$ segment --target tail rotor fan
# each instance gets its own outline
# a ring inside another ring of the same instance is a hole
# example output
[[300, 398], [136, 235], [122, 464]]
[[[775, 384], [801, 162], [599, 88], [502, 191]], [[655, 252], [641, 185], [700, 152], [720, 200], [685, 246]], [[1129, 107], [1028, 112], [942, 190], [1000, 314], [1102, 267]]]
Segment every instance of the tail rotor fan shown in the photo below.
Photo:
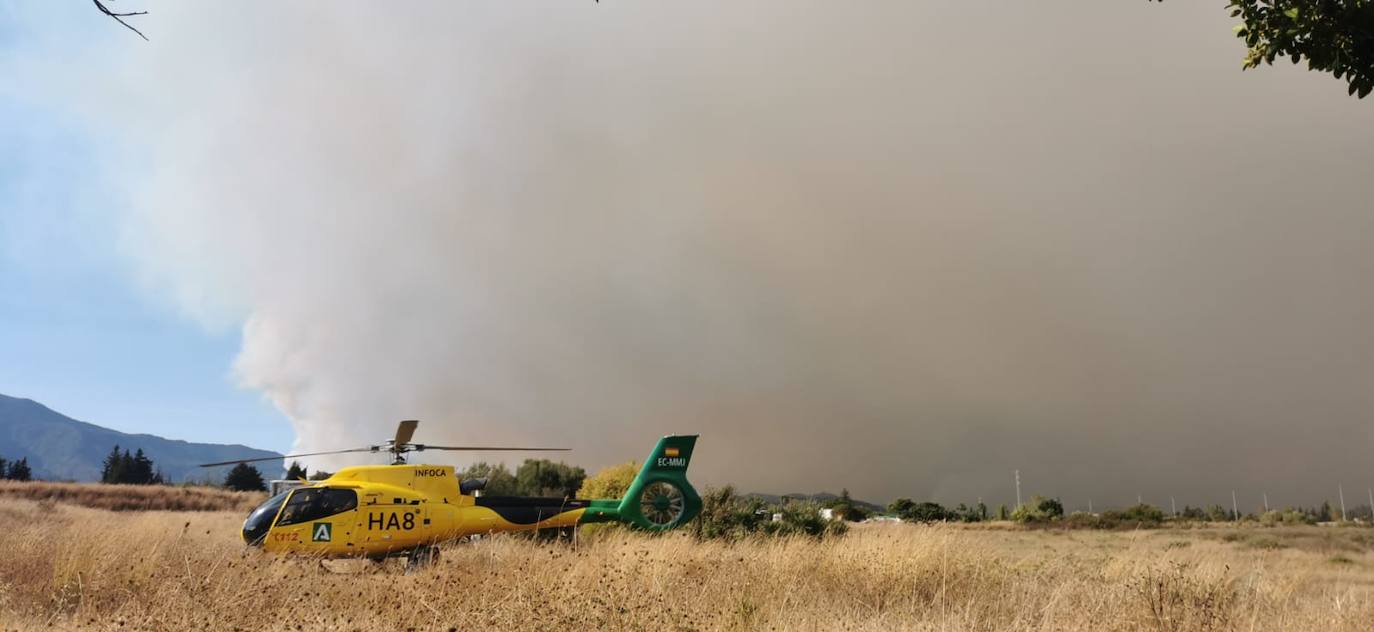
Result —
[[676, 524], [683, 516], [685, 509], [685, 498], [681, 489], [671, 482], [663, 481], [657, 481], [645, 487], [640, 498], [640, 513], [651, 524], [656, 527], [666, 527]]

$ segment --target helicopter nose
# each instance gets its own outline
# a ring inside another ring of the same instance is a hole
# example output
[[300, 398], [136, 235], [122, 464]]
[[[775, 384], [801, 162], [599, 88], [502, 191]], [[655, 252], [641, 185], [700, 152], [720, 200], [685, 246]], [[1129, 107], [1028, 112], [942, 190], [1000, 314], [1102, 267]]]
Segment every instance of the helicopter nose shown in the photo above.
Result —
[[255, 529], [245, 526], [242, 531], [242, 537], [246, 544], [250, 546], [262, 547], [266, 536], [265, 530], [259, 529]]

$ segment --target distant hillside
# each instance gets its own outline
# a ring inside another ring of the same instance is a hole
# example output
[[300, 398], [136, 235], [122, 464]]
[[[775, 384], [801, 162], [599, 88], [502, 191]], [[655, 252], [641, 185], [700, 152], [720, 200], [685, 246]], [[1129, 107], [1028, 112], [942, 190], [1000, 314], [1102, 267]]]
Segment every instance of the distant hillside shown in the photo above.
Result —
[[[72, 419], [31, 400], [0, 395], [0, 457], [7, 459], [27, 458], [35, 477], [47, 480], [95, 481], [99, 479], [103, 460], [115, 444], [132, 451], [142, 449], [171, 482], [206, 479], [207, 475], [220, 479], [224, 472], [208, 472], [196, 464], [234, 459], [278, 456], [278, 453], [236, 445], [206, 444], [167, 439], [147, 434], [128, 434]], [[259, 466], [267, 477], [277, 477], [276, 464], [266, 463]]]
[[[791, 493], [785, 495], [789, 499], [807, 500], [822, 503], [838, 498], [838, 495], [826, 492], [820, 492], [813, 494]], [[856, 506], [869, 512], [883, 512], [887, 509], [881, 505], [857, 499], [851, 497], [851, 502]], [[779, 503], [784, 495], [778, 495], [759, 493], [749, 493], [744, 496], [762, 499], [766, 503], [775, 504]]]

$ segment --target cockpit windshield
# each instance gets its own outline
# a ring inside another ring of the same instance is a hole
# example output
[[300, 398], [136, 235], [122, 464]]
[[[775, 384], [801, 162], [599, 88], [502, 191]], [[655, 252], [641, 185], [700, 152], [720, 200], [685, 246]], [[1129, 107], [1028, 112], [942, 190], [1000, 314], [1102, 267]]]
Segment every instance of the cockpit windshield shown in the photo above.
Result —
[[296, 489], [288, 501], [277, 522], [278, 526], [303, 523], [355, 509], [357, 505], [357, 496], [355, 491], [351, 489], [313, 488]]
[[291, 490], [287, 490], [267, 500], [250, 513], [243, 526], [243, 538], [250, 545], [260, 545], [270, 529], [273, 520], [276, 516], [282, 504]]

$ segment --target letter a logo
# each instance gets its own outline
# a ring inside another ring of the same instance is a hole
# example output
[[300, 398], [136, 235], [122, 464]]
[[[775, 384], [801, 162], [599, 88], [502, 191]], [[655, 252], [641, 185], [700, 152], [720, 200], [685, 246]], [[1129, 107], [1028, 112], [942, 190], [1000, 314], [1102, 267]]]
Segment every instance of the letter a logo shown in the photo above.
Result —
[[312, 536], [312, 542], [328, 542], [332, 541], [332, 527], [331, 523], [315, 523], [313, 527]]

